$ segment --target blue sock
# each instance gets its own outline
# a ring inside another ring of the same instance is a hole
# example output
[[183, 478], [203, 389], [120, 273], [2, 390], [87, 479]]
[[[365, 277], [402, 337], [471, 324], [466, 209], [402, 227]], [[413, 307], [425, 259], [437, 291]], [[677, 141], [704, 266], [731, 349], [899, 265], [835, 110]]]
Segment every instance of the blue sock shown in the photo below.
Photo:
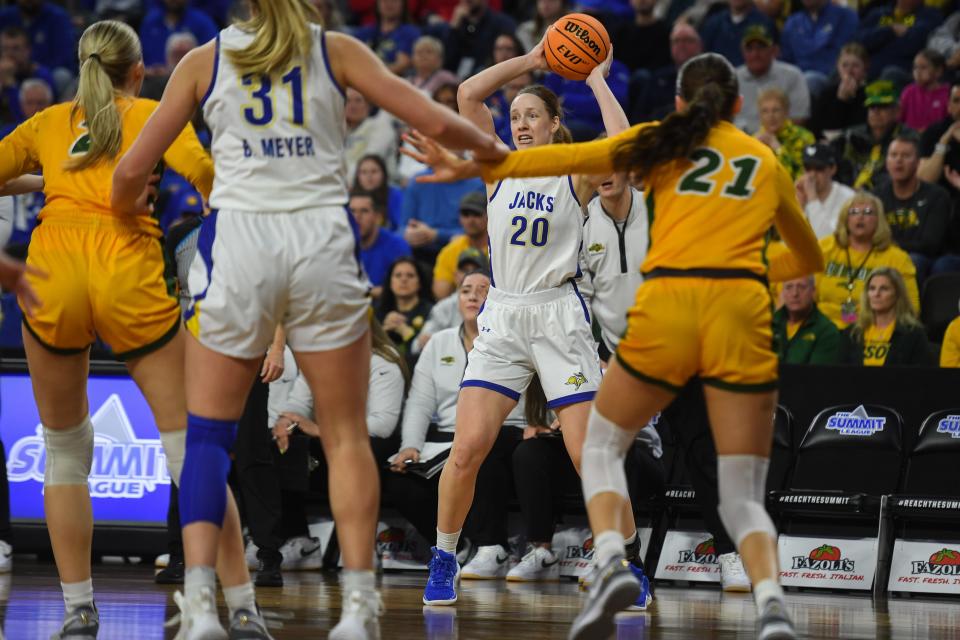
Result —
[[210, 522], [218, 527], [222, 527], [226, 506], [227, 477], [230, 467], [230, 455], [236, 435], [237, 422], [203, 418], [188, 413], [186, 443], [186, 450], [181, 477], [179, 500], [181, 527], [196, 522]]

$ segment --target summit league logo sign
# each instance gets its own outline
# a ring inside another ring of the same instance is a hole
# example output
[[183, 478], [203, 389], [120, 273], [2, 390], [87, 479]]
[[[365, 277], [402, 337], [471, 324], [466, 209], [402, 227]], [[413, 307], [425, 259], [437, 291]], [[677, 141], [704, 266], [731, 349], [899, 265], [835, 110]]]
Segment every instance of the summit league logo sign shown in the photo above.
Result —
[[884, 429], [886, 418], [882, 417], [870, 417], [862, 404], [851, 412], [838, 412], [828, 418], [826, 426], [827, 430], [839, 431], [840, 435], [851, 436], [869, 437]]
[[[137, 499], [156, 490], [159, 485], [169, 485], [170, 481], [160, 439], [141, 439], [136, 436], [119, 395], [113, 393], [91, 417], [94, 428], [94, 454], [89, 481], [90, 495], [94, 498], [122, 498]], [[44, 480], [45, 454], [42, 425], [38, 424], [34, 435], [18, 439], [11, 448], [8, 461], [8, 477], [10, 482], [36, 482], [42, 485]]]
[[948, 416], [940, 420], [938, 424], [937, 431], [939, 433], [949, 434], [953, 438], [960, 439], [960, 415], [948, 415]]

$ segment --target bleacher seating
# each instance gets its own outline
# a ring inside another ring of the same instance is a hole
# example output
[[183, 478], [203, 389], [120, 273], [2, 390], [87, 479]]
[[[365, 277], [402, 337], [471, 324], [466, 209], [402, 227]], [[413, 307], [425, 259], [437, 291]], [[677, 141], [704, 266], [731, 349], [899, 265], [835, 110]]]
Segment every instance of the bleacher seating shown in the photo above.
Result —
[[921, 320], [926, 328], [931, 341], [935, 343], [941, 343], [946, 329], [950, 322], [959, 315], [958, 305], [960, 301], [960, 273], [944, 273], [932, 276], [927, 279], [924, 285], [921, 302]]

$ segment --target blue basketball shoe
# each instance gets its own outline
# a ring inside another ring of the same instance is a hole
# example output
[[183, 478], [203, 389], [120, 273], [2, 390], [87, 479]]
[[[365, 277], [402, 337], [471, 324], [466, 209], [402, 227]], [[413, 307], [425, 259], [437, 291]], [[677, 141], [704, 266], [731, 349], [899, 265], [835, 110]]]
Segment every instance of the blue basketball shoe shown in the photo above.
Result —
[[451, 605], [457, 602], [457, 591], [460, 575], [460, 567], [454, 554], [450, 554], [434, 547], [430, 549], [433, 555], [429, 565], [429, 576], [422, 600], [425, 605]]
[[653, 602], [653, 596], [650, 587], [649, 581], [641, 567], [631, 562], [629, 565], [634, 576], [640, 584], [641, 588], [640, 593], [635, 603], [627, 608], [630, 611], [644, 611]]

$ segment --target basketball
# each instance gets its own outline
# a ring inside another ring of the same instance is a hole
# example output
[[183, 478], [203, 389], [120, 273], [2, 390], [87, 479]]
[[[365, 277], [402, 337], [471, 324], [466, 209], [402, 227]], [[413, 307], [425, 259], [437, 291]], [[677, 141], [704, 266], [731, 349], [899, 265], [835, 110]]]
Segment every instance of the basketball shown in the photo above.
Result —
[[599, 21], [588, 15], [580, 13], [566, 14], [555, 22], [552, 29], [548, 32], [545, 47], [545, 56], [549, 69], [567, 79], [584, 81], [591, 71], [606, 59], [611, 45], [607, 31]]

